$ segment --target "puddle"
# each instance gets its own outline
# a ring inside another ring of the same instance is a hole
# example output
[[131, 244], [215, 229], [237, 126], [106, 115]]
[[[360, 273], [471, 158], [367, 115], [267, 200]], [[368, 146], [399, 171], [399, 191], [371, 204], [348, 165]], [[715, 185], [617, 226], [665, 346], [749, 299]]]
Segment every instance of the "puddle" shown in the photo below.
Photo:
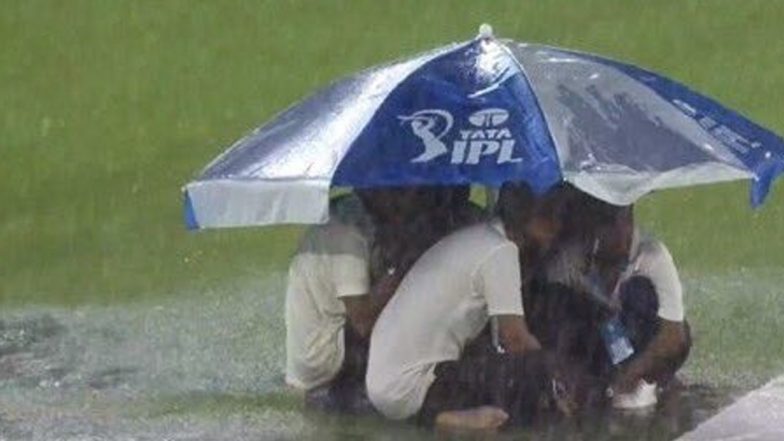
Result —
[[[302, 411], [300, 398], [283, 386], [284, 334], [282, 315], [284, 276], [279, 273], [242, 289], [205, 296], [183, 295], [159, 304], [143, 304], [106, 307], [88, 306], [71, 309], [18, 309], [0, 314], [0, 440], [153, 440], [366, 439], [467, 439], [459, 436], [447, 436], [371, 417], [325, 416]], [[673, 439], [701, 423], [763, 380], [764, 373], [751, 373], [735, 382], [727, 378], [740, 378], [725, 369], [719, 376], [709, 369], [712, 351], [701, 347], [702, 353], [682, 372], [687, 388], [662, 403], [653, 415], [598, 413], [580, 420], [497, 434], [491, 439]], [[702, 295], [707, 290], [713, 297], [722, 286], [735, 287], [737, 276], [731, 286], [716, 279], [690, 289]], [[722, 299], [702, 302], [698, 307], [728, 307]], [[710, 314], [702, 310], [694, 318], [706, 322]], [[697, 329], [707, 324], [695, 323]]]

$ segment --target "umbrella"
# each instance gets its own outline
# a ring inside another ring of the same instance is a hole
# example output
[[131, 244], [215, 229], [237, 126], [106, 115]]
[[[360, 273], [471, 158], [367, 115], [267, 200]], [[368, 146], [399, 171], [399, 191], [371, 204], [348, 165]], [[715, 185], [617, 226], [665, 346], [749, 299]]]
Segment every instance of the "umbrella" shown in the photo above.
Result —
[[495, 38], [489, 26], [483, 25], [476, 39], [441, 47], [414, 57], [366, 70], [330, 85], [283, 112], [230, 147], [184, 187], [186, 223], [191, 229], [291, 223], [321, 223], [327, 220], [330, 189], [334, 187], [369, 188], [387, 186], [480, 184], [496, 187], [507, 181], [525, 181], [538, 193], [564, 180], [600, 199], [616, 205], [627, 205], [653, 190], [751, 178], [751, 202], [755, 207], [763, 202], [775, 177], [784, 172], [784, 142], [780, 137], [714, 101], [654, 72], [610, 59], [566, 49]]

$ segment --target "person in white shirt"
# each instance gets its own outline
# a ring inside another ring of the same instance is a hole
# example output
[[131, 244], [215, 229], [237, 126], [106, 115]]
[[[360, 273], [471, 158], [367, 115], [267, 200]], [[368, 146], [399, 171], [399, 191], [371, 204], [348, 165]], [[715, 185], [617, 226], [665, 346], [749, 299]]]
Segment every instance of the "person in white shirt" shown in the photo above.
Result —
[[[525, 241], [534, 242], [545, 248], [557, 233], [561, 199], [556, 192], [537, 199], [525, 185], [505, 184], [501, 191], [498, 204], [499, 218], [459, 230], [442, 239], [420, 257], [403, 279], [398, 289], [379, 317], [372, 334], [366, 383], [369, 398], [378, 411], [390, 419], [400, 420], [414, 418], [420, 423], [459, 428], [496, 428], [508, 419], [503, 397], [487, 395], [503, 394], [503, 387], [485, 391], [488, 381], [470, 381], [478, 376], [489, 380], [504, 372], [527, 373], [544, 378], [544, 361], [535, 355], [540, 348], [539, 342], [528, 330], [523, 317], [519, 255]], [[485, 328], [491, 317], [498, 323], [499, 344], [505, 352], [490, 364], [464, 357], [464, 350]], [[532, 389], [522, 395], [535, 402], [542, 382], [531, 381]], [[514, 381], [514, 376], [495, 379], [503, 384], [505, 380]]]
[[[376, 318], [399, 282], [406, 266], [420, 254], [429, 241], [436, 241], [436, 234], [445, 234], [467, 219], [447, 215], [467, 201], [467, 193], [444, 187], [410, 187], [366, 190], [336, 198], [330, 204], [330, 221], [326, 224], [312, 227], [305, 232], [290, 266], [286, 298], [286, 383], [306, 392], [306, 405], [327, 411], [364, 412], [369, 406], [364, 398], [364, 375], [367, 358], [367, 340]], [[414, 231], [413, 227], [428, 228], [428, 233]], [[438, 221], [439, 225], [429, 225]]]
[[615, 207], [583, 193], [573, 199], [567, 217], [572, 224], [566, 226], [555, 255], [549, 259], [543, 272], [548, 283], [557, 283], [585, 293], [594, 293], [593, 298], [618, 312], [635, 352], [630, 358], [619, 366], [612, 381], [613, 405], [620, 408], [645, 407], [656, 403], [656, 386], [666, 386], [687, 358], [691, 347], [690, 329], [684, 313], [682, 285], [673, 259], [665, 245], [651, 236], [642, 234], [634, 225], [633, 206]]
[[289, 268], [285, 307], [286, 335], [286, 359], [285, 380], [290, 386], [310, 392], [333, 381], [344, 366], [347, 352], [351, 353], [361, 340], [354, 328], [345, 326], [347, 313], [346, 304], [357, 298], [368, 298], [370, 283], [368, 260], [372, 235], [370, 221], [359, 199], [354, 194], [331, 201], [329, 223], [310, 228], [304, 234]]
[[[657, 386], [663, 388], [668, 386], [679, 368], [685, 363], [691, 348], [691, 336], [689, 324], [685, 317], [682, 285], [673, 258], [664, 243], [633, 228], [628, 263], [620, 275], [614, 295], [621, 306], [621, 316], [637, 352], [629, 361], [623, 364], [614, 379], [612, 388], [616, 395], [613, 402], [617, 408], [637, 407], [656, 404], [655, 393]], [[631, 207], [627, 223], [633, 225]]]

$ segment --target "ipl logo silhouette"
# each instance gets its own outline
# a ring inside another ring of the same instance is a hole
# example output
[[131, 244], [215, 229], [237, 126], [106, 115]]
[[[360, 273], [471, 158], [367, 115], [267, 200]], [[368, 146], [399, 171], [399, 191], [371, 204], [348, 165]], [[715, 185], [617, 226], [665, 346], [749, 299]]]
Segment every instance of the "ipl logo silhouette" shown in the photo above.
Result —
[[408, 122], [413, 133], [422, 140], [425, 148], [424, 152], [410, 162], [427, 162], [445, 154], [449, 151], [446, 144], [440, 139], [449, 132], [453, 124], [453, 117], [449, 112], [438, 109], [425, 109], [416, 112], [409, 116], [397, 116], [403, 123]]
[[[476, 111], [468, 117], [469, 128], [460, 130], [458, 138], [452, 143], [450, 163], [455, 164], [465, 164], [474, 165], [479, 163], [482, 157], [495, 155], [497, 164], [522, 162], [522, 158], [514, 156], [515, 141], [512, 136], [510, 131], [505, 125], [509, 118], [509, 114], [506, 110], [498, 108], [490, 108]], [[410, 161], [414, 163], [428, 162], [440, 157], [449, 153], [450, 149], [442, 139], [449, 132], [453, 125], [454, 119], [450, 113], [441, 109], [422, 109], [410, 115], [398, 116], [401, 123], [408, 123], [412, 133], [420, 139], [424, 146], [424, 151]]]

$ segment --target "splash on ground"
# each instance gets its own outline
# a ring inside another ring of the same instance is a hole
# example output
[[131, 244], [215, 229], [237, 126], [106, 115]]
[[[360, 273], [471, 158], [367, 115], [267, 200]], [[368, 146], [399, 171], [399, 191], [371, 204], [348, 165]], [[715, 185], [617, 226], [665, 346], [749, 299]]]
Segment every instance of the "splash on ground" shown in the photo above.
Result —
[[[106, 307], [86, 306], [73, 309], [26, 308], [0, 313], [0, 440], [195, 440], [332, 439], [429, 439], [433, 434], [403, 425], [386, 423], [376, 418], [331, 417], [304, 412], [297, 396], [285, 388], [282, 380], [283, 346], [282, 297], [283, 277], [278, 274], [227, 292], [208, 295], [171, 297], [162, 304], [119, 305]], [[642, 432], [650, 439], [671, 439], [695, 427], [743, 392], [757, 385], [760, 379], [729, 381], [723, 377], [711, 378], [689, 366], [684, 373], [686, 388], [651, 415], [597, 415], [589, 425], [557, 424], [527, 432], [535, 439], [561, 439], [566, 435], [573, 439], [639, 439]], [[719, 280], [691, 287], [709, 291], [727, 284]], [[519, 437], [520, 433], [504, 433], [499, 438]]]

